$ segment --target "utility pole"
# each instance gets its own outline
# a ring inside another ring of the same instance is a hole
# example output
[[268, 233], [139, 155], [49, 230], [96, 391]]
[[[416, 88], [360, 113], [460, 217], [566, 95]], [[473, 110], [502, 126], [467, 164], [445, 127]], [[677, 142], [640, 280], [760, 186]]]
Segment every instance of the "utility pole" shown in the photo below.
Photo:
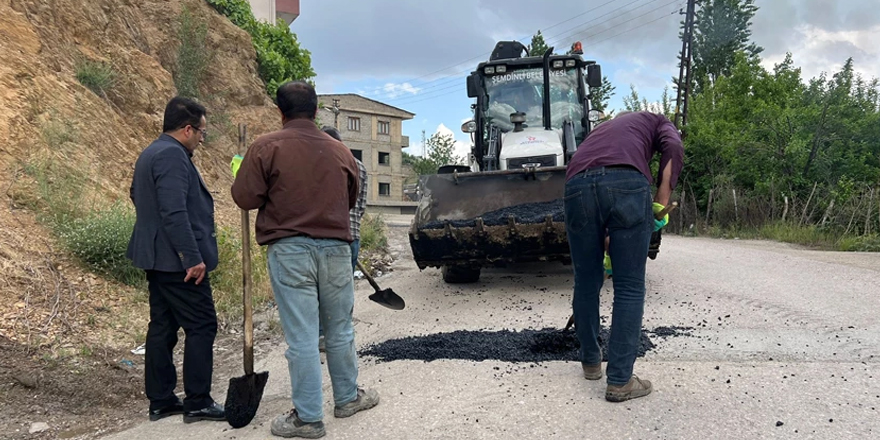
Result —
[[333, 101], [333, 105], [332, 112], [333, 112], [335, 116], [334, 122], [334, 126], [338, 131], [338, 116], [340, 112], [339, 105], [339, 99], [334, 98]]
[[424, 130], [422, 130], [422, 148], [423, 152], [422, 156], [423, 158], [426, 157], [426, 131]]
[[680, 72], [678, 78], [678, 83], [676, 104], [675, 111], [675, 125], [684, 136], [683, 128], [687, 123], [687, 114], [691, 85], [692, 49], [695, 9], [696, 0], [688, 0], [685, 22], [682, 39], [682, 48], [680, 62]]

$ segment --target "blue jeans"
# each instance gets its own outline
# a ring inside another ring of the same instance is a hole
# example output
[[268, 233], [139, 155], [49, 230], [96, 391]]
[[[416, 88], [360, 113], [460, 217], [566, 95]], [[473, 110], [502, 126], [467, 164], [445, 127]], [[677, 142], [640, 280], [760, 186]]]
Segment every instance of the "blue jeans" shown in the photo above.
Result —
[[[356, 268], [356, 265], [359, 252], [359, 240], [354, 240], [350, 245], [351, 252], [352, 256], [352, 268], [353, 272]], [[323, 326], [319, 326], [319, 335], [323, 337], [324, 335]]]
[[357, 260], [359, 253], [360, 246], [359, 245], [359, 240], [355, 239], [350, 245], [352, 257], [352, 270], [355, 270], [357, 266]]
[[614, 292], [610, 341], [607, 346], [607, 383], [611, 385], [624, 385], [630, 380], [639, 346], [645, 295], [645, 271], [648, 247], [653, 227], [651, 190], [647, 178], [635, 169], [598, 167], [574, 176], [566, 183], [564, 203], [566, 231], [570, 247], [574, 276], [573, 310], [582, 363], [590, 365], [600, 364], [602, 357], [598, 342], [599, 322], [599, 298], [603, 280], [604, 240], [607, 232], [610, 236], [609, 254], [614, 270], [613, 282]]
[[319, 324], [325, 331], [325, 350], [335, 403], [338, 407], [356, 399], [358, 370], [352, 319], [354, 300], [353, 276], [350, 266], [351, 256], [349, 244], [343, 241], [296, 236], [282, 239], [268, 246], [268, 264], [270, 277], [288, 348], [285, 354], [288, 361], [293, 405], [304, 422], [315, 422], [323, 419], [322, 375], [319, 351]]

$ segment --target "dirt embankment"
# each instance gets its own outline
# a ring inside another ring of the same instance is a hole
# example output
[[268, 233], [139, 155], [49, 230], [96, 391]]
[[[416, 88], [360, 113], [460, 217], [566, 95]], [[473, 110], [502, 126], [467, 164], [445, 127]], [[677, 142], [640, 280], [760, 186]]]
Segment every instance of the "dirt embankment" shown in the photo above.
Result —
[[[144, 294], [86, 271], [61, 250], [56, 238], [37, 220], [32, 200], [39, 194], [37, 182], [27, 170], [31, 164], [48, 161], [83, 172], [90, 202], [127, 201], [133, 166], [139, 152], [160, 133], [165, 103], [177, 93], [173, 79], [178, 50], [177, 30], [184, 7], [208, 27], [204, 48], [212, 56], [199, 90], [208, 108], [209, 140], [193, 157], [215, 198], [218, 225], [236, 226], [239, 217], [227, 191], [232, 181], [228, 171], [229, 158], [238, 151], [236, 124], [248, 123], [249, 139], [279, 126], [277, 113], [258, 75], [255, 53], [249, 36], [200, 0], [1, 0], [0, 5], [0, 183], [4, 203], [0, 211], [0, 438], [25, 438], [73, 436], [116, 423], [145, 409], [137, 356], [128, 352], [146, 332], [147, 308]], [[77, 69], [85, 60], [111, 64], [115, 83], [99, 95], [77, 81]], [[27, 434], [33, 422], [46, 422], [50, 429], [38, 434]]]

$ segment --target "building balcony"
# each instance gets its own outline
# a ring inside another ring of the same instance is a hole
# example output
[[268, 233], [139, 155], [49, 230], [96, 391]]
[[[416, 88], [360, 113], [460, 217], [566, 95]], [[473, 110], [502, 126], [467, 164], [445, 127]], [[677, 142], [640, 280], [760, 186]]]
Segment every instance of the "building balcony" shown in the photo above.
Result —
[[254, 15], [258, 20], [271, 23], [275, 23], [277, 19], [282, 19], [288, 25], [296, 19], [300, 13], [300, 0], [249, 0]]
[[401, 136], [401, 147], [403, 148], [407, 148], [410, 146], [409, 143], [409, 137], [407, 136]]
[[300, 0], [276, 0], [276, 13], [278, 17], [282, 19], [288, 24], [292, 23], [300, 14]]

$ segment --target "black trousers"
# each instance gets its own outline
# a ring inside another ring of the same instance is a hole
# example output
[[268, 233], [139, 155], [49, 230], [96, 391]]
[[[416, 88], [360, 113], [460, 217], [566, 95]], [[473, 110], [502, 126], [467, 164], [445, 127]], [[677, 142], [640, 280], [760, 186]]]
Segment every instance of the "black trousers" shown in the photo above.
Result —
[[202, 409], [214, 403], [210, 394], [213, 369], [213, 345], [217, 331], [217, 319], [208, 274], [198, 286], [192, 280], [184, 283], [185, 273], [146, 271], [149, 288], [150, 320], [145, 347], [145, 390], [150, 403], [150, 410], [162, 408], [177, 403], [178, 399], [174, 392], [177, 382], [177, 377], [172, 352], [178, 341], [178, 330], [182, 327], [185, 334], [183, 377], [185, 395], [184, 410], [191, 411]]

